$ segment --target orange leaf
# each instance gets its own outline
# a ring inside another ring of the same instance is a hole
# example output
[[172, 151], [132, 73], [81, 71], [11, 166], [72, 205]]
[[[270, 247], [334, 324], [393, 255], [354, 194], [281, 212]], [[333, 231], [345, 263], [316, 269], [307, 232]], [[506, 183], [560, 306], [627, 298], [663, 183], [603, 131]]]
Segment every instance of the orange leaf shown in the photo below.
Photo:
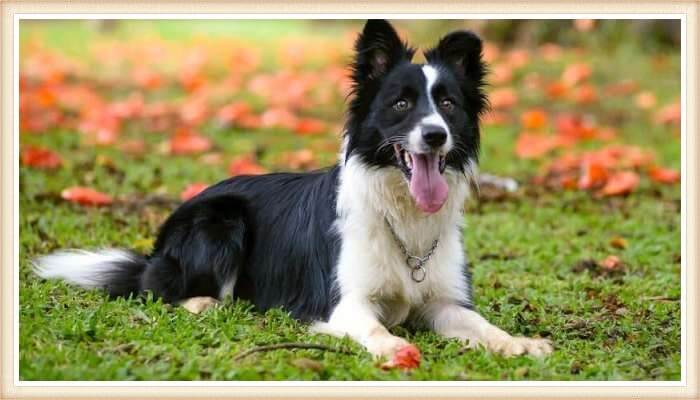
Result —
[[564, 97], [568, 92], [568, 87], [563, 83], [559, 81], [555, 81], [550, 83], [546, 86], [545, 91], [548, 97], [552, 99], [558, 99]]
[[180, 196], [181, 200], [186, 201], [194, 197], [206, 189], [209, 185], [203, 183], [194, 183], [190, 184], [181, 192]]
[[490, 83], [496, 85], [502, 85], [507, 83], [511, 81], [513, 77], [513, 68], [511, 65], [503, 63], [493, 65], [490, 71], [489, 78]]
[[562, 82], [570, 86], [573, 86], [588, 79], [591, 75], [592, 71], [589, 65], [585, 63], [575, 63], [567, 66], [562, 74]]
[[217, 118], [219, 122], [225, 125], [228, 125], [236, 122], [244, 116], [252, 114], [252, 108], [246, 103], [238, 101], [240, 102], [234, 102], [226, 105], [219, 110], [217, 114]]
[[381, 369], [390, 369], [394, 368], [407, 369], [413, 369], [419, 367], [421, 359], [421, 354], [419, 349], [414, 344], [408, 344], [408, 345], [401, 347], [394, 355], [391, 360], [386, 362], [381, 365]]
[[59, 155], [51, 150], [34, 146], [29, 146], [22, 151], [21, 156], [22, 164], [26, 166], [44, 169], [55, 169], [62, 165], [62, 160]]
[[590, 189], [595, 187], [599, 187], [605, 184], [605, 183], [608, 178], [608, 171], [604, 164], [591, 161], [584, 161], [581, 168], [582, 168], [581, 175], [578, 182], [578, 189]]
[[326, 124], [322, 121], [317, 119], [309, 118], [305, 118], [298, 120], [295, 129], [295, 133], [302, 135], [311, 135], [323, 133], [325, 132], [327, 128]]
[[638, 94], [635, 98], [635, 103], [637, 107], [643, 110], [647, 110], [653, 108], [656, 104], [656, 96], [652, 92], [648, 91], [643, 91]]
[[232, 160], [229, 166], [228, 171], [231, 176], [242, 175], [256, 175], [263, 174], [267, 172], [265, 168], [256, 163], [252, 156], [243, 156]]
[[501, 88], [497, 89], [490, 93], [489, 98], [491, 106], [494, 110], [503, 109], [508, 109], [514, 106], [518, 101], [518, 97], [514, 89], [510, 88]]
[[528, 130], [537, 130], [542, 128], [546, 125], [547, 121], [547, 115], [544, 110], [540, 109], [531, 109], [521, 114], [521, 122], [524, 128]]
[[519, 158], [532, 159], [541, 157], [557, 147], [557, 139], [552, 136], [547, 136], [539, 134], [534, 134], [523, 132], [518, 137], [515, 150], [516, 154]]
[[313, 152], [309, 149], [303, 149], [293, 152], [287, 153], [283, 153], [280, 157], [280, 162], [286, 166], [292, 169], [306, 169], [315, 168], [317, 165], [315, 157]]
[[71, 187], [66, 189], [61, 192], [61, 197], [66, 200], [83, 205], [89, 205], [94, 206], [107, 205], [112, 203], [113, 199], [108, 195], [90, 188], [75, 186], [77, 187]]
[[636, 173], [629, 171], [621, 171], [610, 176], [606, 184], [598, 193], [598, 195], [607, 196], [612, 196], [628, 194], [635, 190], [639, 183], [639, 177]]
[[678, 171], [671, 169], [656, 166], [652, 166], [646, 171], [649, 177], [653, 182], [668, 184], [675, 183], [680, 181], [680, 174]]
[[589, 84], [585, 84], [578, 87], [574, 90], [573, 97], [574, 101], [579, 104], [590, 104], [595, 102], [598, 100], [598, 96], [597, 89], [593, 86]]
[[297, 124], [298, 119], [294, 113], [285, 108], [270, 108], [261, 115], [260, 118], [261, 126], [266, 127], [271, 127], [284, 128], [290, 130], [294, 130]]
[[665, 106], [658, 111], [655, 116], [655, 122], [658, 124], [672, 124], [679, 125], [681, 118], [681, 108], [680, 103], [676, 102]]
[[603, 268], [610, 271], [613, 270], [619, 269], [622, 265], [621, 261], [618, 256], [613, 255], [609, 255], [603, 260], [599, 262], [599, 265]]
[[211, 141], [187, 128], [180, 128], [170, 141], [170, 152], [177, 155], [200, 153], [209, 150], [212, 146]]

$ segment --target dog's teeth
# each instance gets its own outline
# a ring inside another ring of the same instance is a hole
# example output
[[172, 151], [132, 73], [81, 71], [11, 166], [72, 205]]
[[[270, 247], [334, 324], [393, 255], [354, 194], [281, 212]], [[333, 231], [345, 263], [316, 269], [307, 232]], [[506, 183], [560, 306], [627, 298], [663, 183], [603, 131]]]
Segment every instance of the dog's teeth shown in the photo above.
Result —
[[406, 165], [410, 170], [412, 167], [412, 160], [411, 156], [409, 152], [404, 152], [404, 160]]

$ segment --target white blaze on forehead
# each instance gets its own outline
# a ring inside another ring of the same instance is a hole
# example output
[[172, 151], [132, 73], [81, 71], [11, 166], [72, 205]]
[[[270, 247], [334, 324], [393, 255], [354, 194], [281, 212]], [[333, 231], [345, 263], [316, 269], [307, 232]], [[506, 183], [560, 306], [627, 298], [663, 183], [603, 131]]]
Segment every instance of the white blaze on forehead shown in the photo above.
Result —
[[414, 149], [419, 149], [425, 146], [419, 146], [422, 141], [422, 131], [421, 127], [426, 126], [438, 126], [443, 128], [447, 133], [447, 140], [443, 148], [446, 152], [452, 148], [453, 142], [452, 136], [448, 126], [444, 119], [437, 110], [435, 103], [432, 96], [432, 90], [439, 77], [439, 70], [433, 66], [429, 65], [423, 65], [422, 70], [426, 80], [426, 94], [429, 105], [429, 113], [424, 117], [420, 121], [409, 134], [409, 145]]

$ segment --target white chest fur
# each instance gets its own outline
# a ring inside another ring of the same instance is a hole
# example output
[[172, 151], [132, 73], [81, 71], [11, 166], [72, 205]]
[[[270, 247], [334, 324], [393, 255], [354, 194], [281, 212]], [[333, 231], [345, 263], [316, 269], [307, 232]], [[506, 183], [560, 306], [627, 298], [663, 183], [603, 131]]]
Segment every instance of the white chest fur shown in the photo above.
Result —
[[[468, 168], [468, 178], [461, 173], [448, 169], [445, 174], [449, 187], [449, 197], [438, 213], [427, 215], [416, 208], [411, 197], [404, 177], [397, 168], [371, 168], [360, 162], [356, 156], [352, 156], [346, 162], [341, 173], [337, 205], [337, 215], [336, 227], [342, 238], [342, 243], [337, 273], [341, 296], [361, 296], [376, 304], [386, 324], [391, 325], [403, 322], [411, 311], [420, 311], [420, 307], [430, 301], [467, 301], [467, 288], [462, 269], [465, 261], [462, 244], [462, 209], [469, 192], [469, 180], [474, 169]], [[439, 238], [439, 243], [433, 255], [425, 266], [427, 273], [424, 281], [416, 282], [412, 279], [403, 254], [385, 223], [385, 216], [392, 226], [410, 254], [422, 256], [428, 252], [434, 240]]]

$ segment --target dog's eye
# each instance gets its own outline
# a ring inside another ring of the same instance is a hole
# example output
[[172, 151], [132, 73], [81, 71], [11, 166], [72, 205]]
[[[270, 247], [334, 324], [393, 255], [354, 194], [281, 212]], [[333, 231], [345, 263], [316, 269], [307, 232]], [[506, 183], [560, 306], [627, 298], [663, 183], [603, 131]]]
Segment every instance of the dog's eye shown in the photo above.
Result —
[[409, 109], [411, 105], [410, 105], [409, 101], [408, 101], [404, 99], [399, 99], [394, 103], [393, 108], [397, 111], [405, 111]]
[[452, 111], [454, 108], [454, 102], [451, 100], [447, 98], [443, 98], [445, 99], [440, 100], [439, 104], [440, 108], [446, 111]]

